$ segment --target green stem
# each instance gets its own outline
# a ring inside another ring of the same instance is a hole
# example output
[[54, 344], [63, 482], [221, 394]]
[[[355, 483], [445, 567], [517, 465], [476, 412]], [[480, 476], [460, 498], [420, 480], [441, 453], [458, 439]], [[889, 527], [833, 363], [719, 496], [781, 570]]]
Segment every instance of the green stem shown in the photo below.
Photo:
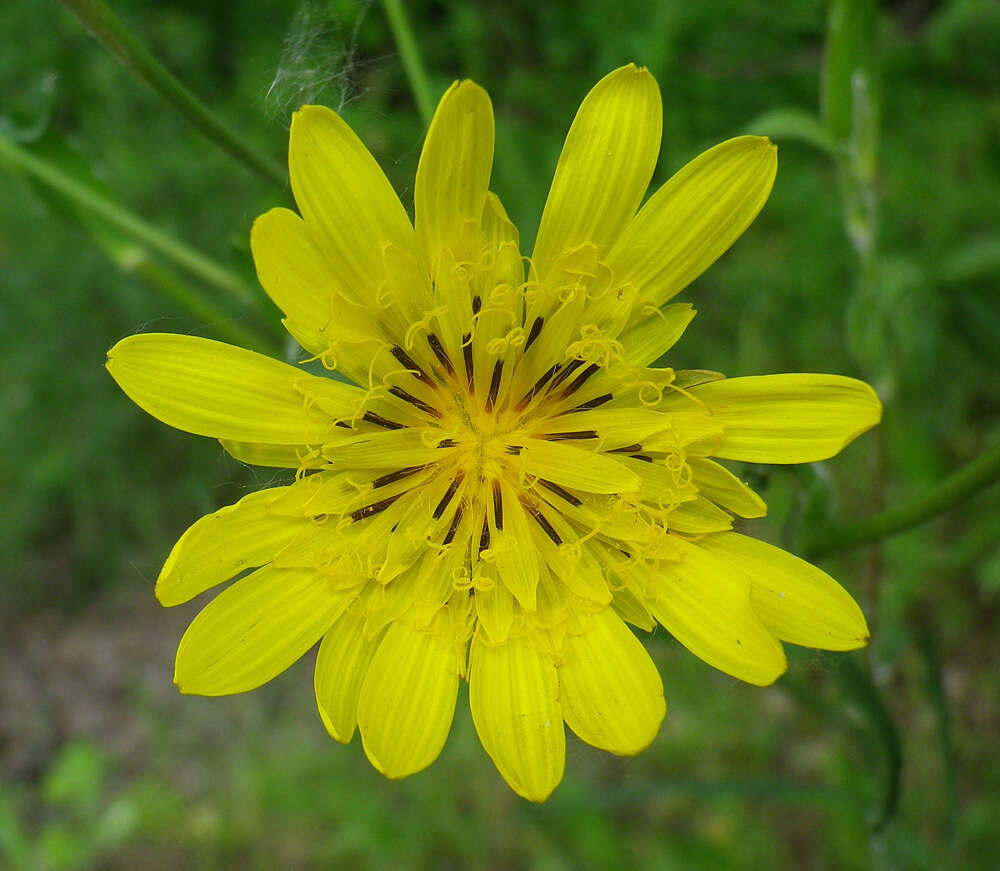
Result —
[[833, 528], [818, 541], [805, 547], [807, 559], [817, 559], [835, 552], [858, 547], [902, 532], [925, 522], [950, 509], [1000, 478], [1000, 441], [979, 456], [941, 482], [932, 492], [874, 514], [855, 523]]
[[197, 251], [146, 222], [120, 205], [100, 195], [47, 161], [33, 154], [0, 134], [0, 156], [32, 176], [38, 181], [67, 198], [76, 205], [101, 218], [209, 284], [244, 304], [253, 303], [255, 296], [237, 275]]
[[434, 105], [428, 80], [418, 46], [406, 16], [401, 0], [382, 0], [382, 4], [401, 57], [404, 68], [422, 120], [428, 126], [433, 116]]
[[883, 793], [878, 807], [871, 821], [871, 827], [874, 832], [880, 832], [893, 817], [898, 809], [903, 761], [902, 749], [897, 728], [876, 687], [868, 674], [859, 667], [854, 658], [842, 658], [832, 673], [846, 696], [858, 704], [869, 722], [883, 755]]
[[942, 679], [940, 663], [936, 643], [926, 623], [921, 622], [917, 627], [916, 642], [925, 662], [925, 687], [931, 707], [937, 719], [939, 749], [942, 763], [942, 789], [946, 804], [945, 833], [948, 852], [953, 854], [956, 840], [958, 820], [957, 775], [958, 766], [951, 713]]
[[282, 352], [278, 342], [234, 320], [232, 315], [206, 300], [169, 269], [153, 261], [142, 258], [132, 263], [123, 263], [119, 257], [115, 260], [123, 271], [134, 272], [183, 308], [220, 338], [243, 347], [249, 348], [279, 358]]
[[95, 38], [107, 48], [124, 66], [145, 82], [209, 139], [256, 174], [282, 189], [286, 188], [286, 176], [282, 167], [265, 157], [232, 132], [229, 128], [157, 60], [102, 0], [60, 0], [79, 19]]

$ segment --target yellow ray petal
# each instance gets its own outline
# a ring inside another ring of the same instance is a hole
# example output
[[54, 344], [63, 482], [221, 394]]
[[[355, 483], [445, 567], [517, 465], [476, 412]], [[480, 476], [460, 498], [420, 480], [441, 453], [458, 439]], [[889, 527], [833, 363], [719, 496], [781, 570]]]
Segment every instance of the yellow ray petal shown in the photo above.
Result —
[[737, 564], [752, 580], [751, 603], [763, 622], [781, 640], [809, 647], [831, 650], [850, 650], [864, 646], [870, 636], [862, 610], [847, 591], [831, 577], [813, 565], [765, 542], [734, 533], [707, 536], [700, 544], [702, 548], [731, 563]]
[[512, 223], [498, 196], [492, 192], [488, 192], [484, 203], [481, 221], [481, 227], [490, 248], [494, 250], [492, 268], [486, 271], [487, 280], [491, 280], [493, 285], [507, 284], [516, 289], [524, 280], [524, 262], [519, 250], [519, 233], [516, 226]]
[[382, 632], [371, 638], [364, 635], [365, 618], [346, 612], [333, 625], [323, 637], [317, 657], [314, 676], [314, 688], [320, 715], [329, 734], [340, 743], [349, 743], [357, 726], [357, 714], [361, 688], [369, 666], [382, 638]]
[[696, 315], [696, 311], [691, 304], [677, 303], [660, 309], [655, 307], [652, 313], [623, 333], [619, 338], [625, 349], [625, 359], [628, 364], [634, 366], [648, 366], [668, 351], [680, 339], [687, 327]]
[[640, 288], [640, 297], [658, 307], [679, 292], [705, 270], [739, 238], [763, 207], [771, 190], [777, 167], [776, 148], [764, 137], [742, 136], [724, 142], [698, 156], [667, 181], [644, 205], [619, 237], [607, 259], [619, 284], [632, 283]]
[[517, 490], [507, 482], [500, 482], [501, 506], [501, 515], [503, 519], [503, 530], [497, 530], [495, 521], [493, 525], [495, 542], [491, 547], [495, 552], [498, 575], [505, 587], [518, 601], [523, 608], [534, 610], [536, 606], [536, 594], [539, 577], [538, 555], [531, 543], [532, 534], [529, 519], [517, 496]]
[[559, 442], [533, 438], [527, 440], [520, 457], [523, 470], [529, 474], [546, 479], [562, 486], [594, 493], [615, 493], [637, 490], [640, 484], [639, 477], [614, 458]]
[[708, 459], [693, 456], [686, 459], [692, 472], [694, 483], [700, 492], [726, 510], [745, 518], [756, 518], [765, 516], [767, 511], [766, 503], [746, 484], [722, 466]]
[[346, 469], [357, 468], [369, 469], [420, 466], [443, 457], [446, 449], [437, 447], [434, 441], [428, 444], [424, 437], [427, 433], [417, 429], [408, 428], [393, 431], [367, 434], [349, 438], [340, 444], [326, 448], [325, 456], [338, 467]]
[[[712, 382], [691, 389], [691, 394], [707, 406], [714, 422], [723, 428], [722, 438], [715, 452], [717, 457], [752, 462], [789, 464], [818, 461], [831, 457], [858, 436], [880, 422], [882, 409], [880, 401], [870, 386], [858, 380], [842, 376], [817, 374], [783, 374], [735, 378]], [[683, 398], [671, 398], [670, 404], [683, 404]]]
[[164, 607], [178, 605], [250, 568], [257, 568], [267, 563], [300, 531], [311, 522], [303, 516], [292, 517], [268, 513], [268, 504], [293, 488], [277, 487], [252, 493], [234, 504], [201, 518], [186, 531], [173, 547], [160, 573], [155, 590], [157, 598]]
[[480, 571], [493, 577], [494, 585], [488, 589], [477, 589], [474, 598], [478, 621], [492, 644], [501, 644], [507, 641], [514, 619], [515, 600], [511, 593], [496, 577], [496, 569], [486, 564], [480, 564]]
[[428, 263], [434, 264], [442, 248], [452, 244], [460, 234], [465, 221], [480, 219], [488, 189], [492, 167], [494, 140], [494, 120], [491, 102], [486, 92], [472, 81], [464, 80], [453, 84], [441, 99], [427, 134], [417, 169], [414, 193], [416, 233]]
[[174, 680], [182, 693], [213, 696], [243, 692], [260, 686], [288, 668], [316, 643], [345, 608], [355, 591], [335, 593], [320, 575], [310, 569], [281, 569], [265, 566], [223, 591], [198, 614], [181, 639], [177, 654]]
[[[251, 247], [259, 281], [264, 289], [279, 308], [291, 320], [323, 336], [334, 315], [337, 283], [328, 262], [318, 248], [303, 220], [289, 209], [275, 208], [257, 218], [251, 230]], [[322, 339], [305, 348], [313, 354], [324, 350], [330, 342]]]
[[[421, 260], [412, 227], [402, 205], [376, 161], [347, 124], [332, 110], [318, 106], [304, 106], [293, 115], [289, 148], [290, 181], [296, 202], [307, 224], [323, 238], [322, 248], [337, 282], [348, 290], [358, 301], [375, 305], [380, 287], [386, 279], [384, 251], [390, 245]], [[421, 302], [429, 300], [426, 270], [418, 268], [405, 282]]]
[[362, 687], [358, 711], [358, 722], [365, 751], [373, 766], [390, 779], [400, 778], [424, 769], [437, 758], [450, 730], [457, 696], [460, 668], [456, 644], [440, 621], [433, 631], [418, 631], [404, 622], [395, 622], [388, 629], [371, 663]]
[[664, 413], [645, 408], [622, 407], [618, 408], [599, 408], [564, 414], [542, 421], [535, 430], [539, 433], [558, 433], [562, 431], [581, 431], [592, 430], [597, 433], [602, 451], [611, 451], [631, 444], [642, 443], [652, 434], [667, 429], [670, 424], [670, 417]]
[[700, 495], [692, 500], [684, 502], [670, 512], [667, 522], [670, 530], [695, 535], [732, 529], [732, 516], [717, 506], [710, 500]]
[[538, 802], [545, 801], [563, 777], [565, 758], [565, 735], [558, 693], [558, 679], [556, 669], [549, 657], [528, 646], [521, 638], [500, 646], [489, 645], [478, 634], [472, 644], [469, 680], [469, 696], [472, 715], [480, 740], [501, 774], [514, 791], [528, 800]]
[[683, 558], [680, 563], [663, 563], [652, 580], [651, 590], [655, 592], [655, 599], [649, 603], [651, 613], [678, 641], [707, 663], [724, 672], [752, 684], [769, 685], [786, 670], [785, 656], [781, 645], [760, 620], [751, 605], [751, 578], [737, 566], [696, 545], [674, 536]]
[[559, 670], [560, 698], [566, 723], [580, 738], [596, 747], [621, 755], [634, 755], [649, 745], [656, 736], [666, 710], [661, 677], [643, 646], [611, 608], [593, 617], [593, 623], [583, 635], [567, 635], [564, 651], [564, 660]]
[[168, 334], [143, 334], [124, 338], [109, 351], [106, 368], [122, 389], [138, 406], [163, 422], [187, 432], [234, 441], [292, 445], [320, 442], [332, 422], [317, 410], [306, 410], [302, 394], [295, 389], [296, 384], [316, 377], [260, 354], [200, 337]]
[[320, 468], [323, 464], [322, 458], [314, 451], [303, 445], [276, 445], [234, 441], [220, 438], [220, 443], [224, 450], [237, 460], [246, 464], [266, 467], [296, 469], [301, 468]]
[[602, 256], [635, 212], [647, 188], [658, 156], [662, 126], [662, 109], [658, 85], [646, 69], [630, 64], [610, 73], [597, 83], [581, 104], [564, 145], [542, 216], [532, 260], [540, 279], [544, 280], [553, 262], [568, 250], [585, 243], [594, 243]]

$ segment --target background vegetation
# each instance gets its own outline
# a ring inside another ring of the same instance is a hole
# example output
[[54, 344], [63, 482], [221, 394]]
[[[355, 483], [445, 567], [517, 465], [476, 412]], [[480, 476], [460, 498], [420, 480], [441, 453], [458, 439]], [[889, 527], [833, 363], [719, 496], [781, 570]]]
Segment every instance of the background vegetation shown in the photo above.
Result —
[[[997, 618], [1000, 611], [1000, 491], [987, 488], [926, 524], [877, 545], [834, 554], [822, 563], [861, 599], [874, 633], [869, 649], [848, 657], [799, 652], [777, 686], [760, 691], [713, 671], [660, 632], [646, 639], [665, 679], [669, 714], [655, 745], [635, 760], [616, 759], [571, 741], [565, 782], [545, 806], [530, 806], [510, 794], [479, 746], [463, 703], [443, 756], [430, 770], [398, 784], [385, 781], [367, 766], [357, 740], [347, 749], [328, 741], [313, 707], [309, 659], [254, 694], [219, 700], [177, 696], [171, 683], [173, 647], [198, 604], [163, 612], [152, 599], [152, 582], [172, 541], [193, 519], [272, 479], [225, 456], [215, 443], [168, 430], [126, 401], [102, 368], [106, 349], [125, 334], [153, 329], [227, 338], [239, 330], [275, 344], [274, 313], [259, 291], [245, 304], [53, 193], [0, 151], [0, 555], [0, 867], [12, 869], [540, 868], [824, 869], [998, 867], [1000, 796]], [[559, 149], [579, 100], [601, 75], [631, 59], [649, 66], [661, 85], [667, 112], [657, 184], [702, 148], [742, 131], [769, 133], [780, 145], [778, 182], [767, 208], [741, 242], [683, 295], [702, 311], [668, 362], [741, 374], [828, 370], [872, 381], [887, 405], [885, 424], [821, 467], [739, 469], [760, 487], [772, 510], [752, 531], [804, 553], [821, 546], [829, 527], [917, 497], [1000, 438], [1000, 89], [1000, 6], [990, 0], [895, 0], [874, 11], [869, 28], [862, 0], [838, 2], [831, 47], [828, 5], [816, 0], [764, 4], [755, 0], [451, 3], [416, 0], [406, 6], [437, 97], [454, 77], [472, 77], [491, 92], [499, 121], [494, 185], [530, 244]], [[253, 217], [290, 197], [224, 155], [111, 57], [61, 5], [40, 0], [7, 0], [0, 7], [0, 136], [222, 264], [237, 284], [255, 288], [247, 238]], [[158, 58], [257, 149], [282, 163], [290, 111], [315, 101], [341, 108], [408, 200], [424, 128], [382, 6], [359, 1], [114, 2], [114, 8]], [[204, 293], [217, 310], [193, 315], [182, 299]]]

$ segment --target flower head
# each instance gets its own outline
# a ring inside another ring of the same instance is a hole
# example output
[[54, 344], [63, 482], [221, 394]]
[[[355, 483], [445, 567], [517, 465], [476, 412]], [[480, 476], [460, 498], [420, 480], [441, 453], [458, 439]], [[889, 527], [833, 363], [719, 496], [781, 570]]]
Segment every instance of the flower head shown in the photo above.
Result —
[[617, 754], [636, 754], [654, 739], [666, 710], [659, 673], [627, 623], [650, 630], [658, 623], [708, 664], [756, 685], [772, 683], [786, 668], [781, 641], [837, 650], [862, 646], [868, 633], [860, 608], [832, 578], [790, 554], [732, 531], [733, 517], [762, 517], [763, 500], [715, 459], [784, 463], [824, 460], [880, 419], [880, 404], [868, 385], [841, 376], [787, 375], [725, 379], [720, 373], [649, 367], [678, 340], [695, 313], [690, 304], [663, 305], [708, 267], [749, 225], [769, 195], [776, 169], [775, 148], [764, 138], [742, 136], [712, 148], [683, 168], [639, 208], [658, 155], [662, 122], [659, 91], [649, 72], [631, 65], [608, 74], [586, 97], [567, 136], [530, 259], [521, 257], [517, 232], [489, 185], [495, 136], [490, 98], [471, 81], [455, 83], [442, 98], [421, 154], [415, 185], [415, 225], [365, 146], [332, 110], [309, 106], [293, 116], [289, 160], [292, 187], [301, 215], [277, 208], [257, 219], [251, 238], [258, 276], [303, 349], [344, 378], [321, 377], [248, 351], [188, 335], [133, 335], [110, 350], [107, 369], [136, 404], [173, 427], [220, 439], [227, 452], [248, 463], [297, 470], [294, 484], [259, 491], [196, 522], [177, 542], [156, 584], [161, 603], [174, 606], [251, 569], [201, 610], [179, 644], [175, 680], [183, 692], [213, 695], [249, 690], [276, 676], [321, 640], [314, 682], [320, 715], [332, 737], [347, 743], [358, 726], [370, 761], [389, 778], [415, 773], [435, 760], [450, 730], [460, 679], [468, 679], [472, 715], [481, 741], [512, 789], [532, 800], [544, 800], [563, 777], [566, 723], [582, 740]]

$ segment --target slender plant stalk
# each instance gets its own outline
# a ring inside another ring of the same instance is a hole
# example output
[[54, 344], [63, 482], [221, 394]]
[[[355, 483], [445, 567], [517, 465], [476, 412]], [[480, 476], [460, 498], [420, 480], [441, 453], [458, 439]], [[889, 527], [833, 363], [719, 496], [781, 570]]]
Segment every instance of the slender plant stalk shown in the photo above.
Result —
[[141, 255], [134, 263], [123, 263], [121, 258], [115, 258], [116, 263], [125, 271], [134, 273], [186, 310], [199, 322], [220, 338], [244, 347], [277, 357], [283, 355], [279, 341], [235, 320], [231, 314], [207, 300], [171, 270]]
[[899, 733], [878, 689], [867, 672], [861, 668], [855, 658], [847, 657], [840, 659], [831, 674], [840, 685], [845, 695], [859, 705], [868, 720], [873, 734], [883, 755], [882, 774], [882, 798], [871, 820], [871, 830], [876, 833], [881, 832], [897, 811], [900, 796], [903, 756]]
[[434, 105], [428, 80], [418, 45], [408, 21], [401, 0], [382, 0], [382, 4], [402, 60], [403, 65], [421, 117], [425, 125], [429, 125], [434, 112]]
[[1000, 479], [1000, 441], [979, 456], [948, 477], [929, 493], [872, 515], [855, 523], [832, 528], [819, 540], [805, 547], [807, 558], [816, 559], [832, 553], [862, 546], [908, 530], [949, 510]]
[[[927, 624], [922, 622], [917, 629], [917, 644], [923, 656], [925, 667], [925, 689], [932, 709], [937, 720], [939, 749], [942, 765], [941, 787], [946, 804], [945, 831], [946, 846], [950, 858], [954, 856], [958, 824], [957, 774], [958, 770], [957, 752], [954, 738], [953, 719], [944, 686], [936, 642]], [[948, 863], [954, 868], [954, 862]]]
[[60, 0], [79, 19], [95, 38], [107, 48], [124, 66], [147, 84], [204, 135], [232, 157], [259, 176], [283, 190], [286, 186], [286, 175], [282, 167], [260, 153], [233, 132], [150, 53], [139, 40], [102, 0]]
[[0, 134], [0, 157], [68, 199], [77, 206], [99, 217], [205, 282], [244, 304], [253, 304], [256, 296], [236, 274], [197, 251], [140, 218], [122, 206], [98, 194], [48, 161], [34, 154]]

